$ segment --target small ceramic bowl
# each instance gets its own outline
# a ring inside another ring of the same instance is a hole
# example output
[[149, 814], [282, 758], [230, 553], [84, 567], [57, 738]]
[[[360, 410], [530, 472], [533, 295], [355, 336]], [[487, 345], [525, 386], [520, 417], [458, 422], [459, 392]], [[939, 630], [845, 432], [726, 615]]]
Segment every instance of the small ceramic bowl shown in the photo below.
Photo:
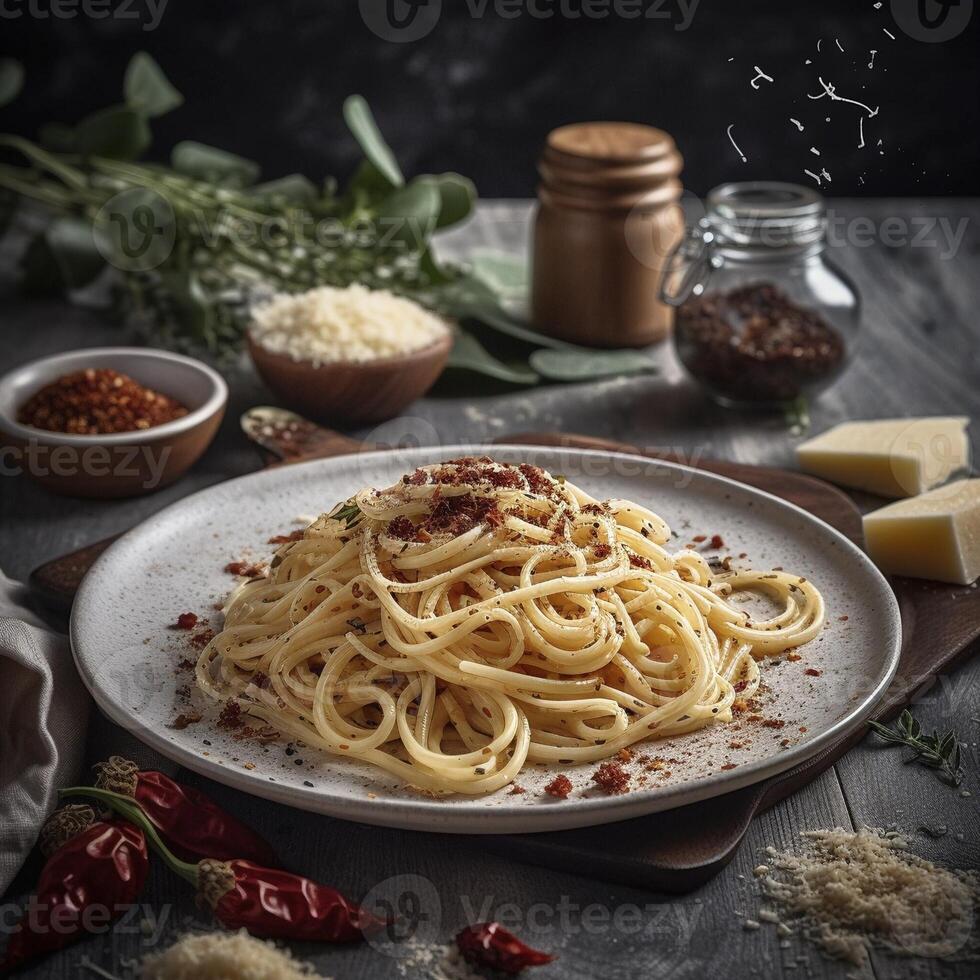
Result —
[[283, 405], [319, 422], [334, 423], [377, 423], [392, 418], [430, 389], [444, 369], [453, 345], [453, 334], [448, 330], [445, 335], [423, 349], [404, 354], [360, 362], [340, 361], [317, 365], [267, 350], [249, 336], [248, 347], [254, 364], [259, 374]]
[[[174, 482], [203, 454], [215, 436], [223, 416], [228, 396], [227, 385], [218, 373], [200, 361], [166, 351], [147, 348], [103, 347], [62, 353], [25, 364], [0, 378], [0, 434], [3, 438], [4, 471], [22, 471], [55, 492], [66, 495], [99, 498], [129, 497], [152, 492]], [[18, 423], [18, 411], [35, 392], [64, 375], [90, 368], [110, 368], [129, 376], [141, 384], [176, 399], [188, 409], [188, 415], [151, 428], [129, 432], [89, 435], [54, 432]]]

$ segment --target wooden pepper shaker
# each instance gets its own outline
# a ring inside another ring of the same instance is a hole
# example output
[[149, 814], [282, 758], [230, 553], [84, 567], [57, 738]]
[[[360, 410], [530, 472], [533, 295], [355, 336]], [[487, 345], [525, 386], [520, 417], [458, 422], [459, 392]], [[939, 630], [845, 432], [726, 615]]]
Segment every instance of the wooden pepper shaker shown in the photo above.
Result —
[[533, 232], [531, 314], [534, 325], [542, 332], [571, 342], [598, 347], [642, 346], [662, 340], [669, 334], [673, 311], [658, 298], [662, 267], [683, 235], [684, 219], [680, 204], [682, 159], [671, 136], [661, 130], [634, 123], [596, 122], [565, 126], [550, 132], [539, 163], [539, 204]]

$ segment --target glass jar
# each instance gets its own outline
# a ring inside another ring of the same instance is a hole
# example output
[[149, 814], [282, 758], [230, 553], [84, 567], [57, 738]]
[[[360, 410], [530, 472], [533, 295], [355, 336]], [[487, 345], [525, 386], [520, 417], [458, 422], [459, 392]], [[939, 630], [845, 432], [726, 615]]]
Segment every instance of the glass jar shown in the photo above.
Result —
[[726, 404], [782, 407], [826, 388], [843, 372], [853, 353], [860, 321], [860, 298], [852, 282], [826, 257], [826, 210], [823, 198], [809, 187], [777, 182], [746, 182], [721, 185], [708, 194], [705, 217], [694, 225], [669, 259], [661, 283], [661, 299], [676, 308], [674, 347], [683, 366], [715, 399]]

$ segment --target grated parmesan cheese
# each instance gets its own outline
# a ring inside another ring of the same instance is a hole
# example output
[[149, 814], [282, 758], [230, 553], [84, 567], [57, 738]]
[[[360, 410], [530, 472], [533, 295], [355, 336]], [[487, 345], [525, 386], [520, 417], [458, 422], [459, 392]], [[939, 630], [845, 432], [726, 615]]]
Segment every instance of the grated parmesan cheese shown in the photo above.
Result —
[[270, 352], [286, 355], [298, 361], [310, 361], [316, 366], [342, 361], [362, 362], [422, 350], [447, 334], [449, 328], [446, 322], [414, 302], [383, 290], [372, 291], [356, 284], [343, 289], [326, 286], [315, 288], [301, 294], [278, 294], [269, 301], [254, 308], [249, 332], [253, 341]]
[[235, 933], [209, 933], [201, 935], [187, 935], [162, 952], [149, 955], [143, 959], [138, 976], [143, 980], [307, 980], [318, 976], [309, 965], [300, 963], [287, 952], [270, 943], [253, 938], [243, 930]]
[[804, 936], [819, 945], [828, 956], [863, 965], [872, 946], [909, 956], [946, 959], [970, 954], [975, 912], [980, 895], [980, 880], [975, 872], [943, 869], [909, 852], [907, 840], [869, 827], [855, 833], [840, 829], [809, 832], [801, 835], [809, 845], [807, 854], [788, 852], [772, 854], [768, 874], [759, 879], [763, 894], [780, 914], [773, 916], [760, 911], [759, 919], [800, 924]]

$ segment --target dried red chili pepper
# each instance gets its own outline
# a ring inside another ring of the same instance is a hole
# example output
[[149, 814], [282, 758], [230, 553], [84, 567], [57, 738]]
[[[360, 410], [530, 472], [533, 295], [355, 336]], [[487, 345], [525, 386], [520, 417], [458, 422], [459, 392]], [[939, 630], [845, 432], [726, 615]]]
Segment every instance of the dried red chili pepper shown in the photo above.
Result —
[[463, 957], [469, 962], [499, 970], [509, 974], [517, 974], [527, 967], [542, 965], [552, 962], [556, 957], [530, 947], [496, 922], [469, 925], [457, 934], [456, 943]]
[[246, 859], [265, 866], [275, 866], [280, 863], [273, 848], [253, 830], [224, 810], [204, 794], [192, 788], [181, 786], [169, 777], [157, 771], [139, 771], [135, 763], [119, 756], [114, 756], [97, 766], [96, 786], [133, 798], [163, 837], [165, 842], [180, 859], [193, 862], [206, 857], [219, 860]]
[[204, 860], [197, 864], [196, 874], [199, 897], [212, 909], [216, 918], [228, 928], [244, 928], [253, 935], [266, 938], [328, 942], [349, 942], [359, 940], [366, 934], [383, 927], [384, 923], [374, 915], [349, 900], [337, 890], [292, 873], [261, 867], [250, 862], [237, 860], [228, 862]]
[[208, 858], [193, 864], [180, 860], [169, 850], [149, 818], [131, 798], [102, 788], [72, 787], [61, 792], [66, 795], [82, 795], [94, 798], [143, 829], [154, 848], [171, 869], [197, 887], [199, 898], [213, 909], [216, 918], [229, 928], [242, 928], [259, 937], [328, 942], [349, 942], [384, 926], [383, 921], [349, 900], [337, 890], [283, 870], [267, 868], [246, 860], [221, 861]]
[[[34, 958], [56, 951], [74, 942], [97, 925], [107, 925], [121, 916], [140, 894], [146, 880], [149, 863], [145, 837], [142, 831], [123, 819], [95, 820], [91, 808], [72, 807], [61, 821], [65, 826], [55, 826], [62, 811], [57, 811], [42, 833], [42, 844], [53, 846], [27, 910], [10, 938], [0, 972], [12, 971]], [[84, 818], [80, 810], [88, 810], [93, 820], [81, 829]]]

